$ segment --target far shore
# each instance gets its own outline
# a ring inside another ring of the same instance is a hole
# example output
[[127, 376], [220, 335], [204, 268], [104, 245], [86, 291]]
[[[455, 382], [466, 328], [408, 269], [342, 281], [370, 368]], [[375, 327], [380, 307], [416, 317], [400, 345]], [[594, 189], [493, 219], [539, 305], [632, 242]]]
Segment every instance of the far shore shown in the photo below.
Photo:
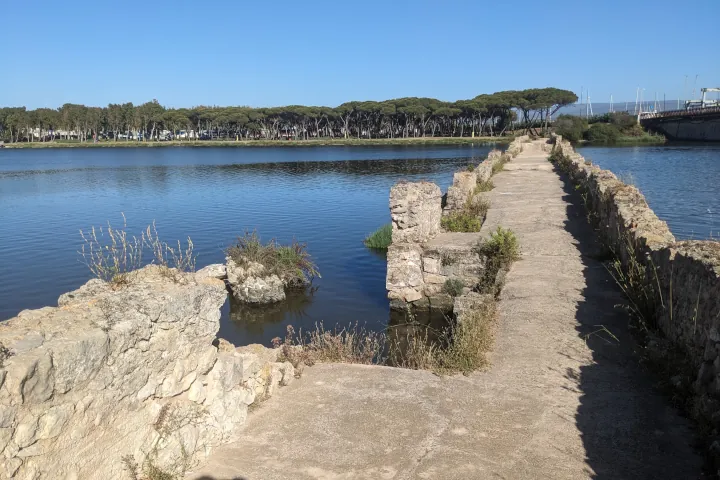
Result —
[[26, 142], [5, 144], [5, 148], [141, 148], [168, 147], [299, 147], [322, 146], [384, 146], [423, 145], [456, 145], [490, 143], [510, 143], [514, 137], [508, 136], [498, 136], [496, 137], [419, 137], [386, 139], [330, 138], [299, 140], [184, 140], [162, 141], [149, 141], [105, 140], [94, 143], [90, 141], [85, 142], [60, 140], [45, 142]]

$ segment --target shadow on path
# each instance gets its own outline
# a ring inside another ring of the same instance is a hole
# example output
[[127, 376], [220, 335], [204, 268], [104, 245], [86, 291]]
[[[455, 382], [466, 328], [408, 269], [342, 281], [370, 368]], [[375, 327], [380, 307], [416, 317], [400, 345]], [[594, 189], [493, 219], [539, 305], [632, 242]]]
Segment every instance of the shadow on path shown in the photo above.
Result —
[[219, 478], [203, 475], [204, 476], [197, 477], [193, 480], [250, 480], [246, 477], [240, 477], [238, 476], [230, 478]]
[[578, 335], [584, 339], [592, 353], [593, 363], [578, 370], [569, 367], [565, 377], [574, 382], [582, 394], [575, 419], [582, 436], [587, 462], [594, 472], [593, 478], [600, 480], [623, 479], [688, 479], [709, 478], [702, 475], [702, 462], [690, 443], [695, 443], [696, 439], [691, 423], [680, 415], [667, 399], [653, 389], [651, 372], [642, 371], [636, 351], [637, 345], [628, 328], [629, 317], [626, 311], [618, 306], [625, 303], [621, 291], [601, 260], [603, 251], [596, 234], [588, 223], [582, 197], [572, 187], [565, 175], [560, 173], [564, 182], [565, 200], [569, 203], [565, 228], [575, 239], [582, 258], [584, 279], [583, 300], [578, 303], [576, 315]]

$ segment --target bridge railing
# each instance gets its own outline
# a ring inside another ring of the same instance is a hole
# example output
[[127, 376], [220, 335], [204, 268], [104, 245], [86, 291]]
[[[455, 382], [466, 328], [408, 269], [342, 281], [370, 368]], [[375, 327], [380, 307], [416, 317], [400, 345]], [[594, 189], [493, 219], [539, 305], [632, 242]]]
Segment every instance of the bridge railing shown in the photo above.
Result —
[[673, 110], [660, 112], [649, 112], [640, 114], [640, 120], [678, 116], [691, 116], [704, 115], [710, 113], [720, 113], [720, 107], [714, 106], [716, 107], [705, 107], [707, 108]]

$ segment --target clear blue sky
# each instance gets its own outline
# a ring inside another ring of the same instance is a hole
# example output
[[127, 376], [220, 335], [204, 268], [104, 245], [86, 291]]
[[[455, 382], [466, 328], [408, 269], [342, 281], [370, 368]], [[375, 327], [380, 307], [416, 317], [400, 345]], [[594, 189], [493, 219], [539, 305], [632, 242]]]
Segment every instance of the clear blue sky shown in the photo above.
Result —
[[720, 0], [594, 1], [365, 0], [361, 2], [331, 1], [249, 1], [237, 0], [193, 1], [103, 2], [84, 0], [19, 2], [7, 0], [0, 9], [0, 23], [4, 47], [0, 63], [0, 106], [57, 107], [67, 102], [101, 106], [128, 101], [140, 103], [156, 98], [165, 106], [224, 105], [276, 106], [294, 104], [335, 106], [347, 100], [380, 100], [404, 96], [428, 96], [450, 101], [500, 90], [550, 86], [578, 91], [589, 87], [593, 102], [634, 100], [636, 86], [645, 87], [645, 99], [665, 93], [668, 98], [682, 97], [685, 74], [691, 91], [695, 75], [699, 74], [698, 86], [720, 86], [720, 63], [718, 59]]

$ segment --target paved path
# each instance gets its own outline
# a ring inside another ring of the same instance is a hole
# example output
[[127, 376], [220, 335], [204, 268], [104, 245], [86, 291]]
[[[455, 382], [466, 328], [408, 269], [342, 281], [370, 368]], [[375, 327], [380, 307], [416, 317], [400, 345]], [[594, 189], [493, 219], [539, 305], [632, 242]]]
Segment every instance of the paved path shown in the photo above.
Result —
[[[500, 301], [500, 316], [491, 370], [471, 375], [440, 378], [429, 373], [381, 367], [338, 365], [321, 365], [306, 369], [304, 377], [251, 414], [240, 442], [217, 449], [205, 467], [187, 478], [240, 478], [250, 480], [303, 479], [699, 479], [701, 462], [690, 446], [694, 439], [690, 425], [655, 392], [632, 355], [633, 342], [625, 328], [626, 316], [613, 307], [622, 299], [604, 267], [592, 255], [597, 247], [577, 197], [552, 170], [539, 144], [533, 144], [493, 179], [492, 204], [485, 228], [494, 229], [498, 224], [517, 232], [524, 255], [510, 270]], [[601, 329], [611, 331], [618, 341]]]

